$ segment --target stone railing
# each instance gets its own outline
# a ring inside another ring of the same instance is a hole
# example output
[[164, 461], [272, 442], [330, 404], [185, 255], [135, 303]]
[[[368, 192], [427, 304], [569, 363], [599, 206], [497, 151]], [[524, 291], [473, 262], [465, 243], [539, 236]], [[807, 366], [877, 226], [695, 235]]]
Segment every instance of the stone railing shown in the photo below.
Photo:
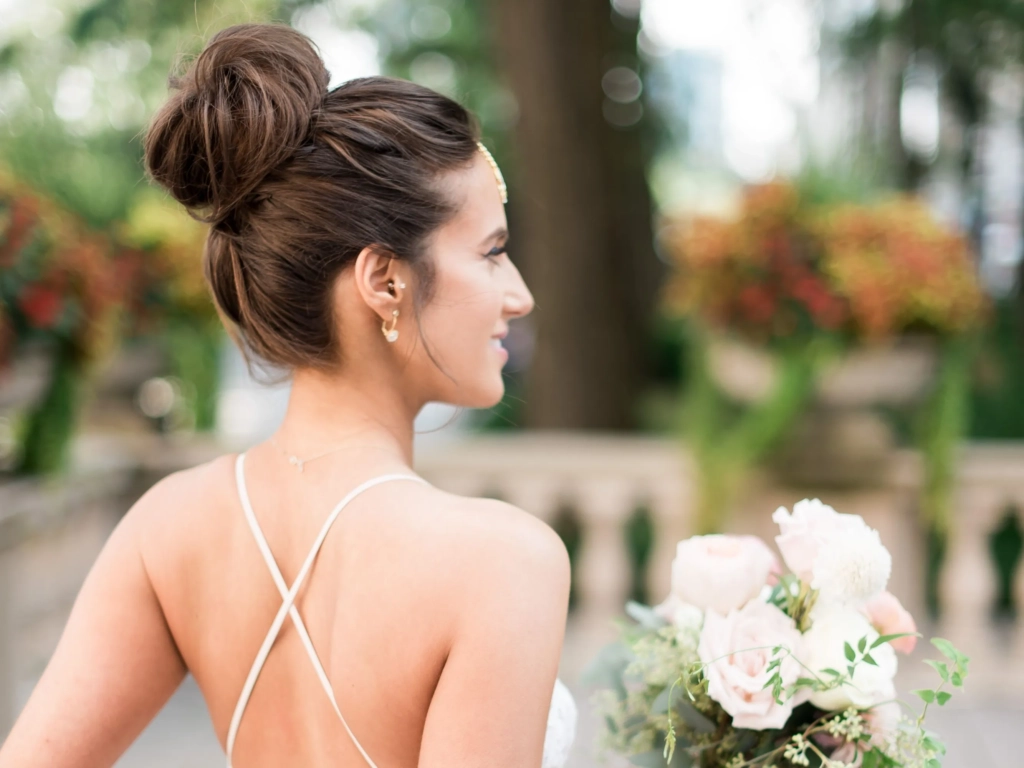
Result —
[[[477, 437], [420, 451], [416, 469], [437, 486], [460, 494], [498, 496], [554, 524], [568, 514], [580, 533], [574, 575], [576, 602], [567, 637], [566, 659], [570, 674], [577, 670], [609, 636], [631, 590], [634, 570], [624, 528], [639, 508], [646, 510], [656, 535], [644, 578], [651, 601], [659, 601], [667, 594], [676, 541], [693, 534], [693, 473], [686, 452], [673, 440], [580, 433], [566, 434], [520, 433]], [[16, 708], [16, 689], [24, 690], [51, 652], [82, 579], [116, 521], [142, 491], [163, 474], [204, 461], [225, 449], [205, 442], [173, 443], [147, 438], [132, 444], [87, 440], [78, 444], [82, 470], [58, 486], [21, 481], [0, 486], [0, 733]], [[996, 591], [995, 573], [989, 553], [989, 538], [1011, 503], [1024, 510], [1024, 445], [991, 446], [974, 444], [963, 447], [950, 547], [941, 582], [945, 607], [942, 623], [921, 630], [949, 637], [975, 659], [974, 690], [1024, 690], [1024, 623], [994, 625], [988, 611]], [[895, 454], [885, 480], [875, 488], [820, 492], [824, 499], [842, 511], [862, 514], [894, 553], [892, 589], [916, 615], [923, 616], [924, 550], [915, 512], [921, 467], [913, 452]], [[753, 474], [740, 493], [727, 528], [772, 540], [771, 511], [817, 493], [812, 489], [781, 487], [769, 475]], [[1015, 585], [1016, 605], [1024, 607], [1024, 568], [1017, 567]]]

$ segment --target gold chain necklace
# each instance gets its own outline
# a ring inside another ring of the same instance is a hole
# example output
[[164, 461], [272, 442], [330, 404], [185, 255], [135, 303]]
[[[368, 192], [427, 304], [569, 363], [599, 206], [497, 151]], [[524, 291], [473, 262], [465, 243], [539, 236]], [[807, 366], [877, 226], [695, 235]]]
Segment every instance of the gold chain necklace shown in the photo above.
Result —
[[301, 474], [304, 470], [304, 465], [309, 462], [321, 458], [348, 446], [348, 444], [340, 445], [316, 455], [303, 459], [295, 455], [288, 453], [277, 441], [272, 435], [270, 440], [282, 453], [287, 459], [289, 463], [296, 467]]

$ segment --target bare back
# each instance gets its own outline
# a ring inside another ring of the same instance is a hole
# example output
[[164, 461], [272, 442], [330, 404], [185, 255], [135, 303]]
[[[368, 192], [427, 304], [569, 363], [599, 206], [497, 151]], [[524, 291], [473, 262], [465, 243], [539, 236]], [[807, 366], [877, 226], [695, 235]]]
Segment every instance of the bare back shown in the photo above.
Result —
[[[339, 515], [296, 602], [335, 692], [339, 707], [363, 747], [379, 765], [416, 765], [426, 714], [452, 639], [459, 585], [455, 577], [460, 549], [451, 532], [484, 522], [461, 520], [467, 501], [422, 484], [396, 482], [369, 489], [352, 501]], [[243, 514], [236, 491], [233, 457], [224, 457], [194, 474], [198, 503], [167, 530], [158, 529], [145, 554], [174, 639], [206, 698], [218, 737], [224, 745], [233, 710], [253, 660], [282, 601]], [[238, 765], [363, 765], [356, 746], [339, 725], [291, 621], [286, 622], [260, 676], [239, 731], [235, 754]], [[308, 491], [290, 466], [266, 467], [266, 456], [254, 455], [247, 461], [246, 480], [252, 507], [286, 582], [291, 585], [339, 492]], [[331, 488], [350, 490], [366, 477], [332, 478]]]
[[[551, 687], [556, 677], [568, 590], [568, 562], [559, 538], [538, 519], [499, 501], [459, 498], [420, 482], [386, 482], [363, 491], [340, 512], [295, 602], [346, 722], [366, 752], [380, 768], [427, 766], [539, 765]], [[222, 746], [245, 680], [283, 600], [246, 521], [236, 489], [234, 455], [165, 478], [144, 496], [122, 522], [87, 580], [54, 658], [0, 756], [0, 767], [15, 766], [24, 754], [38, 755], [38, 742], [45, 733], [50, 766], [110, 765], [166, 700], [187, 668], [199, 683]], [[368, 763], [340, 723], [292, 622], [287, 620], [270, 652], [241, 721], [233, 758], [236, 768], [267, 766], [364, 766]], [[360, 482], [401, 467], [344, 476], [339, 472], [309, 483], [278, 457], [258, 450], [246, 458], [245, 477], [252, 508], [286, 583], [291, 585], [331, 509]], [[137, 570], [146, 583], [137, 589], [129, 583]]]

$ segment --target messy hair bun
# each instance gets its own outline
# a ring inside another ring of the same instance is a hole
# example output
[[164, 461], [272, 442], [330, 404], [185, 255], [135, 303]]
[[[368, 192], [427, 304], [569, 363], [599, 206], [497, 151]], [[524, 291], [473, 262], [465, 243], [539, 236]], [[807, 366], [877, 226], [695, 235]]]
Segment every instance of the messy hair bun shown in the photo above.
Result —
[[176, 199], [211, 222], [221, 222], [231, 210], [255, 190], [263, 179], [304, 143], [326, 93], [329, 74], [310, 40], [287, 26], [247, 24], [228, 28], [213, 36], [187, 73], [170, 81], [176, 92], [152, 122], [146, 141], [147, 167], [154, 180], [166, 187]]
[[272, 24], [243, 24], [217, 32], [185, 73], [169, 78], [173, 94], [153, 118], [144, 142], [148, 173], [196, 217], [212, 224], [204, 257], [204, 271], [219, 311], [243, 351], [280, 367], [334, 367], [341, 359], [330, 299], [333, 280], [366, 246], [376, 245], [411, 264], [418, 279], [417, 308], [429, 299], [433, 270], [421, 251], [429, 235], [456, 212], [436, 182], [443, 173], [468, 166], [477, 150], [478, 124], [462, 106], [439, 93], [407, 81], [383, 77], [359, 78], [327, 92], [329, 74], [310, 39], [287, 26]]

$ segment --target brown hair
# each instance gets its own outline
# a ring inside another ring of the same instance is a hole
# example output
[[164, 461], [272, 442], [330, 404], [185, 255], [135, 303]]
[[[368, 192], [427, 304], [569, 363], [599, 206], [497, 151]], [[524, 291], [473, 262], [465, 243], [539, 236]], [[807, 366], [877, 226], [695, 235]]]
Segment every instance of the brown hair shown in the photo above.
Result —
[[477, 150], [478, 124], [456, 101], [411, 82], [385, 77], [359, 78], [328, 91], [329, 74], [310, 39], [287, 26], [272, 24], [244, 24], [217, 32], [184, 75], [169, 78], [174, 94], [154, 117], [144, 140], [148, 173], [199, 219], [211, 224], [204, 256], [205, 275], [222, 318], [251, 364], [253, 354], [275, 366], [331, 368], [341, 361], [330, 295], [336, 277], [366, 246], [374, 246], [410, 263], [417, 278], [414, 305], [416, 312], [430, 299], [434, 273], [424, 247], [427, 237], [456, 212], [437, 184], [442, 173], [468, 166]]

